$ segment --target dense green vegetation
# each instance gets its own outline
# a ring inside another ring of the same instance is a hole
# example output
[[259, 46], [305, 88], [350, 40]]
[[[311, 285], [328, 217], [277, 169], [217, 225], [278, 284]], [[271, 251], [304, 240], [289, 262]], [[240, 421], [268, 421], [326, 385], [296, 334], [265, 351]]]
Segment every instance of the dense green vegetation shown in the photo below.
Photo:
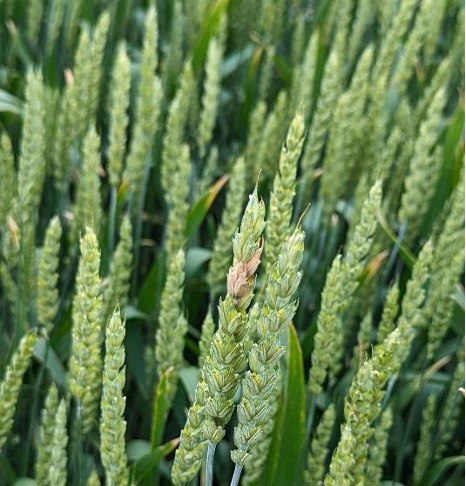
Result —
[[464, 483], [464, 372], [464, 4], [456, 0], [150, 0], [0, 1], [0, 484], [37, 485], [215, 484], [272, 485], [458, 485]]

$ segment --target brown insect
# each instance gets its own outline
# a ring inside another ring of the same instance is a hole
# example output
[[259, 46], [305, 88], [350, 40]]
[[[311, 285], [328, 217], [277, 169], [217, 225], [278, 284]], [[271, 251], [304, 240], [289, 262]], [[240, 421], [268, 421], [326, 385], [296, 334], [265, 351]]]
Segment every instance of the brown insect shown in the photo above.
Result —
[[234, 304], [238, 305], [241, 299], [247, 294], [251, 287], [254, 275], [260, 263], [260, 259], [263, 249], [262, 243], [249, 261], [239, 261], [230, 267], [227, 277], [227, 291], [232, 296]]

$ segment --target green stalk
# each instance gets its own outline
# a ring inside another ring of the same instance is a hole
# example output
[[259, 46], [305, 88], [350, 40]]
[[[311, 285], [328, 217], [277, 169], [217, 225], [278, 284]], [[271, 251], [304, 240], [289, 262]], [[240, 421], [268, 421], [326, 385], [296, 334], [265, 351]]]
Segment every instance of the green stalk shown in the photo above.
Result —
[[[419, 393], [417, 393], [413, 401], [404, 429], [403, 438], [401, 442], [402, 444], [406, 444], [405, 441], [412, 437], [413, 433], [413, 429], [419, 420], [419, 412], [422, 408], [422, 395]], [[400, 481], [401, 479], [404, 460], [405, 455], [404, 452], [405, 452], [403, 448], [399, 448], [395, 457], [395, 466], [393, 480], [396, 481]], [[402, 382], [404, 378], [400, 378], [400, 382]]]
[[236, 486], [240, 483], [239, 482], [243, 467], [244, 466], [240, 464], [236, 464], [235, 467], [233, 476], [231, 481], [230, 486]]
[[307, 412], [306, 417], [307, 415], [306, 430], [306, 437], [310, 437], [311, 433], [312, 426], [314, 419], [316, 407], [316, 397], [308, 392], [308, 401]]
[[83, 450], [82, 418], [82, 407], [80, 401], [76, 400], [76, 413], [73, 418], [72, 435], [72, 439], [73, 439], [71, 447], [72, 452], [70, 457], [74, 459], [73, 463], [74, 471], [73, 476], [77, 486], [84, 486], [84, 473]]
[[215, 451], [217, 443], [208, 442], [207, 455], [205, 473], [205, 486], [212, 486], [213, 484], [213, 464]]
[[23, 460], [22, 471], [23, 476], [27, 476], [27, 472], [29, 460], [30, 452], [30, 446], [32, 442], [33, 430], [32, 424], [36, 421], [34, 419], [37, 415], [36, 411], [38, 408], [38, 400], [39, 392], [44, 374], [45, 369], [45, 365], [47, 361], [48, 357], [50, 344], [48, 340], [46, 342], [46, 347], [44, 356], [44, 360], [40, 364], [38, 376], [34, 390], [31, 412], [30, 417], [30, 426], [28, 430], [27, 442], [26, 443], [24, 456]]
[[109, 215], [108, 234], [108, 255], [111, 255], [114, 249], [115, 235], [116, 210], [117, 208], [117, 192], [116, 187], [112, 186], [111, 190], [110, 199]]
[[[150, 167], [146, 160], [144, 177], [143, 181], [142, 186], [140, 197], [138, 201], [136, 201], [138, 208], [137, 213], [137, 217], [134, 226], [134, 260], [133, 267], [134, 271], [133, 276], [133, 281], [131, 286], [132, 290], [133, 297], [135, 297], [138, 280], [138, 274], [136, 269], [139, 268], [140, 252], [141, 245], [142, 225], [142, 216], [144, 208], [144, 204]], [[131, 202], [131, 206], [134, 204], [134, 198]], [[130, 212], [132, 210], [132, 206], [130, 209]]]
[[18, 280], [16, 300], [16, 312], [17, 320], [15, 324], [16, 334], [15, 341], [18, 341], [21, 335], [25, 334], [25, 324], [27, 322], [27, 309], [24, 308], [22, 296], [26, 294], [25, 290], [26, 286], [24, 272], [25, 274], [25, 225], [21, 223], [20, 232], [20, 246], [19, 259]]

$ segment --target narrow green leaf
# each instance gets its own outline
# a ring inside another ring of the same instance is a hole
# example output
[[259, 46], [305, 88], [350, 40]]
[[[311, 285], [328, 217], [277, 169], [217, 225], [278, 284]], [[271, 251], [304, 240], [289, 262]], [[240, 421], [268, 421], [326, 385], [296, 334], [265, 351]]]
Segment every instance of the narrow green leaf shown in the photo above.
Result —
[[186, 259], [185, 275], [187, 280], [191, 279], [198, 273], [201, 268], [211, 257], [212, 251], [208, 249], [199, 247], [194, 247], [187, 250]]
[[457, 465], [464, 464], [465, 460], [465, 456], [453, 456], [442, 459], [433, 465], [425, 474], [423, 478], [420, 482], [423, 486], [433, 486], [440, 483], [438, 482], [447, 469], [453, 466]]
[[164, 258], [164, 252], [157, 253], [155, 262], [145, 279], [138, 296], [138, 304], [137, 306], [139, 310], [149, 315], [155, 312], [160, 299], [163, 287], [165, 269]]
[[146, 339], [142, 331], [141, 326], [135, 324], [135, 320], [127, 322], [127, 331], [125, 340], [126, 356], [126, 362], [128, 370], [135, 380], [138, 389], [143, 399], [149, 401], [150, 399], [150, 392], [149, 392], [146, 380], [146, 364], [144, 354], [141, 350], [145, 349]]
[[7, 484], [14, 484], [15, 481], [17, 477], [15, 471], [7, 458], [5, 454], [0, 454], [0, 470], [2, 475], [1, 478], [5, 480]]
[[464, 289], [459, 285], [457, 285], [455, 289], [454, 298], [455, 301], [464, 312], [465, 309], [465, 296]]
[[187, 219], [185, 233], [186, 237], [188, 238], [195, 233], [200, 226], [202, 222], [218, 194], [227, 181], [229, 176], [224, 175], [211, 186], [204, 195], [199, 198], [197, 202], [193, 205], [188, 214]]
[[26, 477], [20, 477], [22, 478], [18, 478], [13, 484], [15, 486], [36, 486], [37, 483], [36, 482], [34, 479]]
[[382, 229], [392, 242], [398, 246], [400, 254], [406, 264], [410, 269], [415, 264], [416, 258], [409, 248], [402, 244], [399, 244], [398, 239], [395, 233], [389, 225], [383, 215], [379, 211], [378, 217], [378, 221]]
[[464, 146], [463, 139], [465, 114], [463, 105], [461, 102], [452, 115], [448, 124], [445, 128], [443, 134], [439, 140], [444, 141], [444, 148], [442, 156], [442, 164], [435, 193], [429, 205], [429, 209], [424, 219], [423, 228], [423, 233], [427, 236], [431, 230], [439, 216], [447, 200], [450, 196], [458, 181], [463, 164], [464, 154]]
[[0, 112], [7, 112], [16, 114], [21, 115], [23, 111], [23, 104], [21, 100], [2, 89], [0, 89]]
[[292, 68], [288, 62], [286, 58], [278, 54], [276, 54], [274, 58], [274, 63], [277, 71], [281, 79], [286, 87], [289, 87], [291, 84], [292, 72], [293, 72]]
[[134, 474], [134, 478], [136, 482], [140, 481], [146, 477], [149, 473], [157, 468], [163, 458], [169, 454], [176, 448], [179, 443], [179, 439], [174, 439], [146, 454], [136, 461], [133, 467]]
[[129, 185], [128, 181], [122, 181], [122, 182], [118, 188], [117, 195], [117, 207], [121, 207], [122, 206], [126, 203], [127, 199], [128, 189], [129, 191]]
[[216, 34], [222, 18], [226, 12], [228, 5], [228, 0], [216, 0], [207, 10], [205, 16], [205, 20], [203, 24], [197, 41], [193, 51], [192, 61], [193, 69], [197, 74], [201, 69], [205, 60], [210, 39]]
[[24, 67], [28, 67], [33, 65], [33, 61], [27, 45], [24, 38], [24, 30], [17, 27], [13, 20], [8, 20], [5, 22], [11, 41], [11, 49], [9, 55], [13, 58], [17, 57], [22, 63]]
[[224, 78], [229, 76], [237, 70], [238, 70], [249, 60], [252, 55], [254, 51], [254, 47], [249, 43], [243, 50], [234, 52], [230, 55], [225, 58], [223, 63], [221, 67], [221, 77]]
[[256, 47], [252, 54], [248, 64], [244, 84], [244, 96], [241, 108], [241, 123], [247, 127], [249, 118], [254, 102], [257, 83], [257, 78], [261, 59], [265, 50], [261, 47]]
[[134, 306], [129, 305], [125, 307], [125, 317], [127, 321], [130, 320], [134, 319], [147, 320], [149, 317], [149, 315], [143, 312], [142, 312]]
[[139, 460], [151, 452], [151, 446], [149, 442], [145, 440], [141, 440], [133, 440], [129, 441], [126, 445], [126, 451], [127, 457], [129, 462], [135, 462]]
[[455, 153], [462, 142], [463, 138], [465, 120], [464, 103], [459, 103], [455, 111], [452, 116], [451, 120], [445, 132], [445, 148], [444, 157], [445, 161], [449, 161], [453, 158]]
[[33, 355], [39, 362], [44, 363], [45, 361], [45, 366], [49, 372], [53, 380], [60, 388], [65, 389], [66, 387], [66, 382], [65, 369], [50, 343], [47, 343], [43, 337], [40, 337], [35, 344]]
[[168, 411], [168, 404], [166, 399], [167, 391], [167, 379], [169, 372], [162, 374], [156, 388], [154, 396], [153, 415], [151, 438], [151, 444], [152, 450], [156, 449], [162, 441], [165, 424]]
[[180, 369], [179, 373], [180, 379], [184, 387], [190, 401], [190, 403], [194, 403], [194, 395], [199, 376], [199, 368], [191, 366], [193, 367], [187, 367]]

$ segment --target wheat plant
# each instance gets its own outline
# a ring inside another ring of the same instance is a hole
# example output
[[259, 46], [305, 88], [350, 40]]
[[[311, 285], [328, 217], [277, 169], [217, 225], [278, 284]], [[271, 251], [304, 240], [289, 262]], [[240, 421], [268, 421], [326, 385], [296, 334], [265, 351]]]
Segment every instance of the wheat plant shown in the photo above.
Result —
[[464, 5], [459, 0], [134, 0], [130, 1], [0, 0], [0, 485], [47, 485], [326, 486], [464, 485], [464, 261]]

